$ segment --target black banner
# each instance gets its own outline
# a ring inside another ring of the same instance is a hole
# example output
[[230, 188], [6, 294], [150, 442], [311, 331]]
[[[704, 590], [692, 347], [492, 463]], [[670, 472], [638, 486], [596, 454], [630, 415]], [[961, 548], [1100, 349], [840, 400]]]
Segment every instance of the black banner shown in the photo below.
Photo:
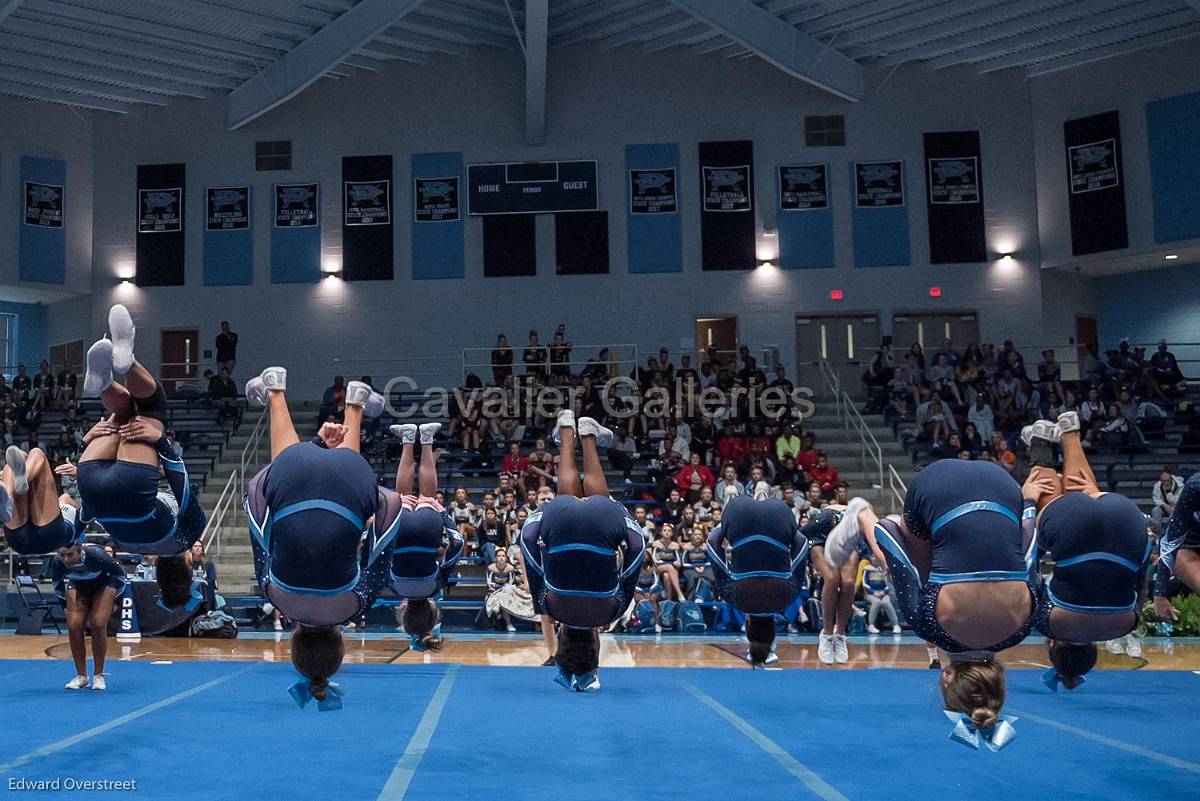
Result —
[[244, 230], [249, 228], [249, 199], [250, 191], [248, 186], [208, 188], [206, 194], [206, 231]]
[[535, 215], [525, 215], [490, 215], [483, 218], [483, 249], [485, 277], [536, 276], [536, 236]]
[[1117, 110], [1101, 114], [1064, 123], [1064, 134], [1068, 173], [1068, 192], [1073, 256], [1126, 248], [1129, 244], [1124, 191], [1119, 116]]
[[342, 161], [342, 176], [344, 189], [343, 224], [343, 279], [348, 281], [361, 280], [390, 280], [394, 277], [392, 195], [393, 160], [391, 155], [344, 157]]
[[678, 212], [678, 204], [676, 184], [676, 168], [671, 167], [658, 169], [629, 170], [629, 179], [630, 213], [635, 214], [661, 214]]
[[182, 227], [182, 189], [178, 187], [161, 189], [139, 190], [139, 215], [138, 232], [142, 234], [170, 232], [179, 232]]
[[297, 227], [309, 227], [318, 225], [319, 183], [306, 183], [304, 184], [277, 184], [274, 188], [274, 226], [286, 228]]
[[431, 179], [414, 179], [414, 219], [418, 222], [447, 222], [460, 220], [459, 191], [459, 176]]
[[63, 204], [64, 186], [27, 181], [24, 183], [25, 201], [24, 222], [28, 225], [43, 227], [63, 228]]
[[924, 133], [925, 178], [927, 186], [927, 213], [931, 264], [988, 262], [984, 211], [980, 140], [978, 131]]
[[859, 162], [855, 163], [856, 189], [856, 206], [861, 207], [882, 207], [901, 206], [905, 205], [904, 190], [904, 166], [902, 161], [884, 161], [880, 162]]
[[817, 164], [783, 165], [779, 167], [778, 183], [780, 195], [779, 208], [785, 211], [796, 211], [828, 208], [829, 204], [827, 164], [822, 163]]
[[609, 272], [609, 246], [608, 213], [604, 211], [561, 213], [555, 215], [555, 229], [556, 271], [557, 275], [605, 274]]
[[753, 141], [733, 141], [699, 142], [698, 149], [700, 173], [702, 270], [750, 270], [756, 266], [756, 223], [753, 209], [754, 187], [753, 162]]
[[372, 225], [387, 225], [391, 223], [391, 179], [366, 181], [344, 181], [344, 225], [349, 226]]

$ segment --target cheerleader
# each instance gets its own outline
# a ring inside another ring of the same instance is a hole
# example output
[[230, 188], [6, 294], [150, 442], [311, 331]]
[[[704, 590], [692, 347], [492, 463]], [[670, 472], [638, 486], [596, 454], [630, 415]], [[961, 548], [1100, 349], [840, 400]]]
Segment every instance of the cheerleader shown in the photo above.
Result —
[[5, 538], [13, 550], [22, 555], [36, 555], [53, 553], [80, 540], [80, 532], [76, 529], [77, 510], [70, 496], [59, 493], [56, 479], [45, 453], [39, 448], [34, 448], [26, 455], [18, 446], [8, 446], [5, 455], [5, 465], [0, 474], [0, 514], [3, 518]]
[[[388, 496], [397, 495], [403, 510], [396, 519], [395, 539], [389, 574], [391, 586], [405, 602], [402, 612], [402, 621], [415, 649], [440, 650], [442, 646], [439, 630], [436, 597], [446, 585], [450, 573], [462, 554], [464, 542], [452, 515], [434, 498], [439, 489], [433, 442], [441, 423], [432, 422], [420, 425], [406, 424], [392, 426], [390, 430], [402, 441], [402, 453], [396, 477], [396, 493], [381, 491]], [[418, 494], [412, 494], [414, 475], [414, 446], [419, 435], [421, 455], [418, 479]]]
[[312, 442], [300, 443], [285, 398], [287, 370], [272, 366], [246, 384], [246, 398], [251, 405], [268, 407], [272, 461], [250, 481], [245, 501], [255, 561], [256, 580], [270, 603], [296, 624], [291, 639], [291, 659], [303, 679], [289, 690], [300, 707], [315, 698], [321, 710], [341, 708], [340, 689], [328, 680], [340, 667], [344, 651], [340, 624], [363, 615], [386, 584], [399, 506], [380, 491], [374, 471], [359, 452], [363, 416], [379, 416], [385, 400], [362, 381], [347, 384], [345, 425], [326, 423]]
[[[809, 543], [797, 525], [791, 509], [779, 499], [754, 500], [744, 495], [733, 498], [725, 507], [722, 522], [709, 534], [707, 552], [724, 599], [746, 615], [746, 634], [750, 644], [749, 655], [752, 667], [762, 665], [772, 656], [776, 631], [774, 615], [783, 611], [800, 595], [805, 561], [809, 550]], [[725, 556], [726, 542], [731, 554], [727, 564]]]
[[945, 707], [963, 726], [1004, 743], [1011, 726], [999, 715], [1005, 698], [1004, 668], [994, 660], [994, 653], [1019, 644], [1033, 627], [1038, 587], [1032, 562], [1033, 501], [1051, 488], [1047, 478], [1033, 480], [1022, 490], [1003, 469], [990, 462], [939, 460], [922, 470], [908, 489], [903, 516], [880, 520], [869, 506], [862, 503], [856, 516], [848, 513], [828, 536], [824, 558], [837, 568], [851, 556], [864, 534], [879, 564], [886, 564], [900, 609], [918, 636], [950, 653], [950, 664], [943, 668], [940, 682]]
[[1175, 576], [1194, 592], [1200, 593], [1200, 473], [1196, 473], [1187, 480], [1169, 520], [1163, 531], [1160, 547], [1160, 558], [1156, 568], [1153, 590], [1156, 617], [1162, 620], [1173, 621], [1178, 617], [1168, 597], [1171, 576]]
[[[88, 350], [84, 395], [100, 398], [107, 415], [84, 437], [85, 449], [76, 468], [80, 500], [80, 522], [100, 522], [119, 550], [159, 556], [157, 578], [164, 604], [171, 607], [187, 603], [191, 596], [191, 572], [184, 554], [201, 535], [206, 521], [195, 488], [191, 485], [183, 459], [174, 451], [165, 434], [167, 399], [162, 385], [134, 357], [135, 328], [127, 308], [119, 304], [112, 307], [107, 320], [111, 338], [100, 339]], [[170, 492], [158, 492], [160, 475], [165, 476]], [[114, 376], [124, 376], [124, 385], [114, 382]]]
[[107, 627], [113, 612], [116, 597], [125, 588], [126, 578], [122, 567], [102, 549], [95, 546], [85, 546], [76, 541], [59, 548], [51, 569], [57, 592], [65, 599], [70, 648], [77, 675], [66, 684], [67, 690], [80, 690], [89, 685], [87, 662], [86, 633], [89, 629], [92, 639], [93, 671], [91, 682], [92, 690], [106, 690], [106, 678], [104, 672], [107, 647]]
[[[1050, 580], [1041, 585], [1035, 625], [1045, 637], [1052, 666], [1043, 679], [1055, 691], [1059, 684], [1073, 690], [1097, 661], [1096, 641], [1120, 638], [1136, 627], [1152, 542], [1148, 536], [1145, 516], [1133, 502], [1120, 495], [1100, 492], [1082, 447], [1077, 412], [1062, 413], [1057, 424], [1042, 420], [1022, 431], [1033, 464], [1025, 490], [1026, 497], [1038, 491], [1028, 485], [1046, 484], [1051, 490], [1036, 497], [1036, 556], [1053, 558], [1054, 570]], [[1055, 472], [1051, 442], [1060, 441], [1063, 458], [1063, 473]]]
[[[598, 449], [609, 445], [613, 433], [589, 417], [580, 417], [577, 428], [573, 410], [560, 411], [553, 439], [560, 444], [559, 489], [558, 497], [534, 511], [521, 531], [521, 546], [530, 588], [536, 610], [561, 623], [555, 660], [560, 670], [556, 683], [579, 692], [598, 690], [599, 641], [598, 630], [622, 616], [631, 601], [646, 548], [644, 535], [625, 507], [611, 498]], [[575, 461], [577, 438], [581, 445], [584, 474], [582, 482]]]

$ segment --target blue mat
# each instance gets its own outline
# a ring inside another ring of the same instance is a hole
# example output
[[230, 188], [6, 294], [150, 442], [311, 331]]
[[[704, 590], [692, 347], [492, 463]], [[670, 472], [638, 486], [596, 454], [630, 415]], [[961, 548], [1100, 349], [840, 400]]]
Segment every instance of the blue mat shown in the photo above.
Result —
[[1017, 741], [1000, 753], [977, 752], [949, 741], [931, 671], [605, 669], [603, 691], [595, 695], [569, 694], [551, 683], [552, 669], [437, 666], [349, 665], [337, 677], [347, 691], [344, 711], [323, 713], [296, 707], [285, 692], [295, 676], [287, 664], [113, 662], [108, 692], [62, 690], [71, 670], [65, 662], [0, 660], [0, 704], [8, 736], [0, 760], [0, 788], [17, 779], [136, 779], [138, 799], [370, 799], [526, 801], [624, 801], [628, 799], [881, 799], [901, 801], [964, 797], [1020, 799], [1186, 799], [1200, 797], [1200, 740], [1195, 718], [1200, 676], [1185, 671], [1097, 671], [1080, 691], [1052, 694], [1038, 682], [1038, 671], [1010, 671], [1008, 712], [1020, 716]]

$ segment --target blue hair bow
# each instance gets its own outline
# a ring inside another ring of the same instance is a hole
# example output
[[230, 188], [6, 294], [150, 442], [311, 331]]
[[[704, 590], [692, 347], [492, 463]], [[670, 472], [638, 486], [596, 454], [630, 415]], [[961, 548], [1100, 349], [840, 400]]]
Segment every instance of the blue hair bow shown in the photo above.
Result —
[[[423, 635], [412, 634], [410, 637], [410, 648], [414, 651], [424, 651], [426, 650], [422, 643]], [[431, 631], [430, 633], [439, 638], [441, 630], [440, 622], [438, 622]]]
[[565, 689], [582, 693], [599, 689], [599, 681], [597, 673], [593, 671], [580, 675], [569, 675], [560, 668], [553, 681]]
[[[318, 711], [342, 710], [343, 706], [342, 698], [344, 693], [339, 684], [331, 682], [326, 685], [326, 698], [317, 702]], [[302, 678], [290, 687], [288, 692], [300, 708], [304, 708], [313, 698], [310, 679]]]
[[[1058, 686], [1061, 682], [1061, 679], [1056, 668], [1050, 668], [1042, 674], [1042, 683], [1046, 685], [1053, 692], [1058, 692]], [[1078, 676], [1078, 684], [1086, 683], [1086, 676]]]
[[1013, 725], [1019, 718], [1012, 716], [1001, 716], [996, 725], [990, 730], [980, 731], [973, 724], [969, 716], [964, 713], [943, 709], [945, 716], [955, 724], [949, 738], [978, 751], [981, 741], [991, 751], [996, 752], [1008, 745], [1016, 736], [1016, 731]]

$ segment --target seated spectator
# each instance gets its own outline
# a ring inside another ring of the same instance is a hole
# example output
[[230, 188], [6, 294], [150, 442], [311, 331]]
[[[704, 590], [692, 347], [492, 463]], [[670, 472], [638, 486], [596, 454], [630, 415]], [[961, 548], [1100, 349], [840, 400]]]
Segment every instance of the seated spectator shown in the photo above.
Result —
[[1131, 428], [1130, 421], [1122, 414], [1120, 406], [1116, 403], [1109, 405], [1106, 418], [1102, 421], [1093, 425], [1083, 441], [1084, 446], [1104, 448], [1122, 448], [1129, 442]]
[[660, 527], [658, 539], [654, 540], [650, 548], [653, 564], [665, 587], [667, 600], [682, 601], [684, 597], [680, 581], [681, 547], [674, 541], [674, 528], [670, 525], [664, 522]]
[[790, 485], [803, 484], [805, 477], [803, 471], [797, 466], [794, 459], [789, 455], [782, 462], [776, 470], [774, 478], [774, 483], [781, 487]]
[[476, 531], [477, 550], [487, 563], [495, 561], [497, 547], [506, 547], [506, 527], [500, 518], [500, 507], [485, 509], [483, 518]]
[[1082, 430], [1085, 436], [1094, 424], [1102, 424], [1105, 416], [1106, 410], [1100, 399], [1098, 389], [1093, 387], [1088, 390], [1085, 400], [1080, 405], [1078, 411]]
[[507, 632], [516, 632], [510, 611], [500, 602], [502, 593], [511, 592], [512, 588], [516, 586], [516, 576], [514, 567], [508, 563], [507, 550], [500, 550], [495, 553], [493, 560], [486, 567], [486, 583], [489, 593], [485, 603], [485, 609], [489, 618], [494, 616], [493, 608], [503, 616]]
[[499, 333], [496, 343], [490, 354], [490, 361], [493, 374], [493, 380], [496, 386], [504, 387], [513, 374], [513, 352], [504, 333]]
[[828, 464], [827, 456], [823, 452], [819, 452], [817, 462], [809, 473], [814, 482], [818, 484], [824, 496], [831, 497], [840, 478], [837, 470]]
[[502, 469], [506, 474], [514, 477], [513, 482], [523, 498], [527, 490], [525, 478], [528, 471], [528, 459], [520, 454], [520, 444], [514, 441], [510, 443], [508, 452], [503, 460]]
[[862, 571], [862, 597], [869, 605], [867, 618], [868, 622], [867, 630], [869, 634], [876, 634], [881, 633], [876, 625], [879, 612], [882, 608], [885, 615], [890, 622], [893, 635], [901, 633], [898, 617], [892, 603], [884, 570], [877, 566], [872, 561], [867, 561], [867, 565]]
[[685, 597], [691, 599], [696, 598], [696, 591], [701, 584], [708, 584], [709, 596], [715, 596], [716, 590], [712, 571], [709, 566], [709, 561], [707, 551], [707, 535], [701, 528], [695, 528], [691, 532], [687, 543], [682, 552], [683, 575], [682, 580]]
[[781, 463], [788, 457], [795, 459], [800, 452], [802, 443], [800, 437], [796, 434], [795, 427], [791, 424], [786, 424], [776, 440], [774, 450], [777, 460]]
[[802, 444], [800, 450], [796, 456], [796, 463], [801, 470], [808, 472], [816, 465], [818, 456], [820, 452], [815, 444], [815, 435], [810, 432], [805, 432], [802, 437]]
[[446, 509], [450, 514], [465, 542], [476, 534], [477, 507], [470, 501], [465, 487], [460, 486], [455, 488], [453, 498], [447, 506]]
[[333, 382], [323, 393], [322, 402], [319, 412], [319, 418], [323, 421], [331, 419], [340, 419], [344, 412], [346, 392], [344, 376], [339, 375], [334, 377]]
[[983, 459], [994, 462], [1011, 474], [1016, 469], [1017, 457], [1009, 446], [1008, 442], [1002, 432], [994, 430], [987, 451], [982, 455]]
[[678, 426], [670, 423], [666, 428], [666, 433], [659, 447], [660, 457], [665, 459], [669, 453], [677, 453], [682, 460], [687, 461], [691, 454], [690, 444], [686, 438], [682, 435]]
[[1186, 391], [1187, 385], [1174, 354], [1169, 351], [1166, 340], [1159, 340], [1156, 353], [1150, 358], [1150, 376], [1162, 394], [1168, 397], [1177, 397]]
[[701, 489], [700, 498], [693, 505], [697, 523], [702, 525], [706, 525], [710, 523], [713, 517], [713, 513], [721, 508], [714, 495], [714, 487], [705, 487]]
[[13, 377], [12, 386], [13, 401], [19, 405], [23, 405], [29, 402], [31, 398], [30, 394], [32, 385], [31, 378], [27, 373], [27, 369], [24, 363], [18, 363], [17, 374]]
[[886, 342], [881, 344], [863, 377], [864, 383], [868, 388], [875, 387], [886, 387], [892, 377], [895, 366], [895, 358], [890, 345]]
[[209, 382], [207, 389], [208, 397], [218, 412], [217, 418], [218, 422], [231, 418], [237, 418], [237, 406], [238, 388], [228, 369], [223, 367]]
[[636, 444], [631, 432], [632, 423], [623, 421], [613, 427], [614, 437], [607, 451], [608, 460], [611, 466], [621, 472], [624, 483], [632, 483], [632, 473], [636, 452]]
[[59, 465], [69, 461], [73, 462], [77, 460], [78, 448], [76, 443], [69, 431], [64, 428], [60, 433], [57, 441], [51, 445], [49, 454], [51, 460], [54, 464]]
[[1152, 493], [1151, 530], [1156, 534], [1161, 535], [1164, 521], [1169, 519], [1173, 513], [1180, 494], [1184, 485], [1184, 479], [1173, 474], [1169, 469], [1164, 467], [1160, 475], [1159, 481], [1155, 485]]
[[1046, 396], [1052, 391], [1061, 398], [1065, 393], [1063, 387], [1061, 377], [1061, 365], [1056, 362], [1054, 350], [1049, 348], [1042, 351], [1043, 361], [1037, 365], [1038, 384], [1042, 395]]
[[715, 497], [722, 507], [728, 503], [731, 499], [745, 493], [745, 489], [738, 480], [736, 470], [733, 465], [726, 465], [722, 471], [722, 479], [717, 484], [715, 488]]
[[909, 412], [910, 404], [915, 393], [914, 387], [909, 379], [909, 373], [907, 367], [898, 367], [893, 371], [893, 375], [887, 386], [887, 397], [889, 406], [896, 415], [901, 418], [906, 418]]
[[961, 447], [967, 449], [971, 454], [972, 458], [977, 459], [982, 455], [984, 444], [984, 439], [981, 433], [973, 422], [969, 422], [964, 426], [964, 431], [960, 439]]
[[645, 559], [641, 565], [634, 591], [634, 600], [636, 605], [648, 600], [652, 606], [655, 619], [655, 630], [661, 634], [661, 626], [658, 621], [659, 615], [659, 601], [665, 597], [664, 585], [660, 578], [660, 573], [652, 559]]
[[687, 504], [682, 495], [678, 487], [672, 487], [666, 500], [661, 504], [660, 511], [660, 521], [664, 524], [668, 524], [672, 526], [677, 526], [682, 520], [683, 509]]
[[963, 405], [962, 398], [955, 381], [956, 376], [954, 367], [950, 364], [947, 354], [940, 352], [935, 355], [935, 362], [926, 371], [925, 376], [927, 384], [940, 386], [942, 392], [949, 392], [954, 401], [955, 405], [959, 406]]
[[680, 470], [676, 477], [676, 485], [689, 504], [695, 504], [700, 498], [701, 490], [706, 487], [711, 488], [715, 487], [716, 480], [711, 471], [700, 463], [700, 455], [693, 452], [690, 456], [689, 463]]
[[1011, 339], [1006, 339], [1003, 344], [1003, 348], [999, 356], [999, 362], [1001, 369], [1009, 368], [1013, 371], [1014, 376], [1022, 379], [1027, 377], [1023, 356], [1018, 350], [1016, 350]]
[[76, 374], [68, 368], [64, 367], [59, 373], [56, 379], [56, 401], [57, 405], [62, 406], [77, 398], [77, 387], [78, 379]]
[[930, 400], [918, 407], [916, 414], [916, 424], [921, 427], [924, 434], [931, 442], [935, 448], [948, 438], [955, 425], [952, 416], [944, 406], [939, 393], [934, 393]]
[[745, 489], [745, 493], [756, 501], [760, 501], [772, 497], [772, 492], [770, 483], [766, 481], [764, 471], [762, 467], [756, 466], [751, 469], [750, 479], [747, 483]]
[[38, 374], [33, 377], [31, 387], [33, 394], [33, 405], [40, 410], [53, 405], [55, 389], [55, 379], [48, 361], [42, 360]]
[[833, 504], [845, 506], [849, 504], [849, 487], [847, 481], [841, 480], [835, 485]]
[[[545, 439], [540, 437], [535, 440], [534, 450], [526, 457], [525, 485], [530, 491], [553, 485], [555, 473], [555, 457], [547, 451]], [[609, 447], [615, 447], [615, 437], [614, 445]]]
[[743, 463], [749, 455], [749, 444], [741, 434], [737, 426], [731, 423], [726, 423], [717, 447], [724, 464], [737, 466]]

